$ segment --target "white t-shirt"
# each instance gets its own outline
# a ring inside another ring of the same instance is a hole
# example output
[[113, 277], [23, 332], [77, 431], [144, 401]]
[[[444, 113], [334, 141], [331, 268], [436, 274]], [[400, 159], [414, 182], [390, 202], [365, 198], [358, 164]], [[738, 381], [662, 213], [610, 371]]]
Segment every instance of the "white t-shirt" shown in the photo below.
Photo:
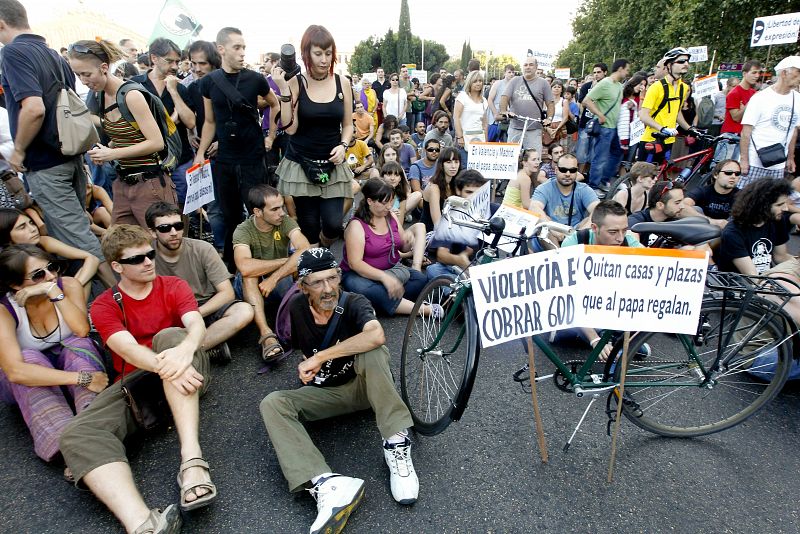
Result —
[[[741, 123], [753, 127], [749, 149], [749, 165], [759, 167], [763, 166], [755, 150], [777, 143], [787, 146], [792, 137], [792, 130], [787, 131], [788, 128], [794, 129], [800, 121], [800, 97], [794, 90], [785, 95], [780, 95], [770, 87], [753, 95], [746, 107]], [[779, 170], [785, 168], [785, 162], [768, 168], [772, 170]], [[795, 110], [792, 112], [793, 101]]]
[[482, 120], [488, 108], [488, 101], [482, 97], [480, 102], [476, 102], [466, 94], [463, 90], [456, 99], [456, 102], [460, 102], [463, 106], [463, 110], [460, 117], [462, 132], [474, 132], [483, 131], [483, 124]]
[[563, 97], [559, 97], [559, 98], [554, 104], [554, 114], [552, 118], [552, 122], [556, 123], [560, 123], [563, 119]]
[[384, 91], [383, 102], [384, 106], [383, 111], [384, 117], [388, 115], [394, 115], [400, 120], [405, 119], [405, 114], [407, 98], [407, 92], [403, 89], [398, 89], [398, 94], [394, 94], [389, 90]]

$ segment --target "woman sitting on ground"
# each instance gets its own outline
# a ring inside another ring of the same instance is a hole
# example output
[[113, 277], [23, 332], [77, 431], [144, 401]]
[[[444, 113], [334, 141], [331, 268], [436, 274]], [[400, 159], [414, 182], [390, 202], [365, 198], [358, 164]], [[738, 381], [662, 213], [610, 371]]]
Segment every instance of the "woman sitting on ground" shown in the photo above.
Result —
[[370, 146], [374, 145], [378, 150], [382, 150], [384, 146], [389, 143], [389, 132], [398, 127], [399, 125], [397, 117], [393, 115], [386, 115], [383, 120], [383, 122], [379, 125], [376, 133], [374, 137], [374, 142]]
[[[526, 149], [521, 152], [518, 166], [519, 170], [516, 178], [509, 181], [507, 185], [503, 199], [503, 204], [519, 208], [530, 209], [530, 204], [532, 193], [538, 183], [533, 180], [537, 180], [541, 174], [544, 179], [544, 172], [540, 170], [540, 166], [541, 160], [538, 153], [535, 149]], [[559, 147], [563, 152], [563, 148]]]
[[386, 163], [391, 162], [398, 162], [398, 154], [396, 149], [387, 143], [382, 148], [379, 153], [376, 165], [371, 169], [369, 177], [370, 179], [375, 178], [382, 178], [381, 170]]
[[[391, 161], [385, 164], [382, 169], [382, 180], [392, 187], [394, 194], [394, 200], [391, 210], [394, 215], [402, 225], [406, 218], [406, 214], [417, 207], [422, 197], [421, 192], [412, 192], [401, 165], [397, 162]], [[407, 230], [411, 232], [412, 241], [409, 252], [401, 253], [401, 259], [411, 258], [412, 268], [421, 271], [425, 260], [425, 242], [426, 234], [424, 225], [419, 223], [410, 226]]]
[[656, 180], [656, 176], [658, 172], [657, 166], [651, 163], [643, 162], [637, 162], [632, 165], [630, 170], [626, 177], [627, 187], [624, 185], [613, 194], [613, 199], [623, 205], [629, 215], [647, 208], [648, 191], [649, 192]]
[[423, 210], [421, 221], [425, 225], [426, 231], [431, 232], [440, 221], [443, 206], [446, 199], [456, 194], [454, 179], [460, 170], [461, 162], [458, 150], [453, 147], [443, 147], [436, 162], [433, 175], [423, 193]]
[[93, 342], [87, 338], [89, 325], [82, 285], [76, 279], [68, 277], [59, 278], [57, 265], [51, 255], [33, 244], [7, 246], [0, 254], [0, 290], [4, 294], [0, 308], [0, 378], [0, 399], [10, 404], [17, 404], [31, 433], [36, 454], [45, 461], [52, 461], [59, 456], [59, 438], [74, 414], [82, 412], [108, 383], [101, 357]]

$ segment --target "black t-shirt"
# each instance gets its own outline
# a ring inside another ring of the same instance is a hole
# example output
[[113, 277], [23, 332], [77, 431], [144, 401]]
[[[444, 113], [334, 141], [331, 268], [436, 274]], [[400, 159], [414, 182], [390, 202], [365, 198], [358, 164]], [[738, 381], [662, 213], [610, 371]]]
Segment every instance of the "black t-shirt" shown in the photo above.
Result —
[[383, 83], [376, 79], [372, 84], [372, 88], [376, 93], [378, 101], [382, 103], [383, 101], [383, 92], [391, 87], [390, 80], [386, 77]]
[[758, 274], [761, 274], [772, 267], [774, 247], [779, 246], [788, 242], [790, 225], [788, 212], [780, 221], [771, 221], [759, 227], [740, 225], [734, 222], [727, 224], [722, 233], [720, 247], [715, 256], [718, 267], [721, 271], [739, 272], [733, 263], [734, 259], [747, 257], [751, 258]]
[[[165, 87], [163, 93], [159, 95], [154, 85], [148, 76], [149, 72], [132, 77], [131, 80], [140, 83], [152, 94], [160, 98], [167, 112], [171, 115], [175, 112], [175, 104], [171, 94]], [[182, 122], [178, 122], [177, 129], [181, 140], [182, 146], [181, 155], [179, 161], [181, 164], [193, 159], [194, 155], [188, 139], [188, 134], [186, 126]], [[178, 84], [177, 89], [180, 96], [189, 108], [195, 111], [194, 105], [189, 96], [188, 90], [185, 86]]]
[[[310, 356], [315, 354], [325, 338], [328, 325], [316, 325], [306, 296], [301, 293], [295, 296], [289, 304], [293, 347], [302, 351], [303, 355]], [[376, 319], [375, 311], [369, 301], [363, 295], [344, 292], [346, 297], [343, 314], [332, 337], [331, 346], [361, 333], [368, 322]], [[327, 361], [309, 385], [320, 387], [338, 386], [351, 380], [355, 377], [354, 362], [354, 356], [348, 356]]]
[[[261, 160], [265, 154], [263, 131], [255, 109], [257, 109], [258, 96], [266, 97], [271, 90], [267, 81], [262, 75], [254, 71], [245, 69], [233, 74], [218, 69], [200, 79], [198, 88], [202, 96], [211, 100], [215, 118], [218, 145], [217, 162], [229, 164], [253, 164]], [[223, 75], [242, 95], [253, 109], [245, 109], [233, 105], [214, 81], [212, 77]]]
[[[584, 106], [583, 110], [579, 118], [579, 128], [584, 128], [589, 120], [591, 120], [594, 116], [588, 108], [589, 107]], [[581, 103], [585, 97], [586, 97], [593, 86], [593, 82], [585, 82], [580, 88], [578, 93], [577, 98], [578, 103]]]
[[[634, 224], [641, 222], [654, 222], [650, 213], [650, 209], [648, 208], [629, 215], [628, 220], [628, 225], [631, 229]], [[659, 235], [645, 232], [643, 233], [639, 233], [639, 240], [644, 246], [648, 247], [652, 245], [658, 237]]]
[[701, 208], [705, 216], [715, 219], [727, 220], [730, 216], [733, 203], [739, 190], [735, 189], [724, 195], [717, 192], [712, 184], [695, 189], [689, 192], [687, 196], [693, 200], [696, 206]]

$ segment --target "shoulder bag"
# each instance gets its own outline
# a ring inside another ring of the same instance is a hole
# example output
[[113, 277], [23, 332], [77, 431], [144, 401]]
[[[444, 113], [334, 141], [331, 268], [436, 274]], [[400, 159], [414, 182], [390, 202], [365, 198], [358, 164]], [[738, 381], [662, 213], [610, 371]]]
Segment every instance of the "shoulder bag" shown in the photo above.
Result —
[[792, 107], [789, 122], [788, 122], [786, 135], [783, 143], [775, 143], [759, 149], [751, 136], [751, 140], [758, 156], [763, 167], [768, 168], [786, 162], [787, 158], [787, 151], [786, 146], [788, 142], [789, 134], [792, 130], [792, 126], [795, 98], [792, 90]]

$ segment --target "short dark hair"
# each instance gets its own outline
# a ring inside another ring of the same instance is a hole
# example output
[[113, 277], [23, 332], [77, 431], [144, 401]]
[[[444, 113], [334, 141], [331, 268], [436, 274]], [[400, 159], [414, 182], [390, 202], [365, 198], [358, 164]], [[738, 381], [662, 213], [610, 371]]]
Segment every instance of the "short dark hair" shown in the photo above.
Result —
[[606, 199], [599, 202], [596, 206], [591, 217], [591, 222], [598, 226], [602, 225], [608, 215], [623, 216], [627, 216], [627, 212], [624, 206], [618, 202], [610, 199]]
[[455, 191], [461, 190], [465, 187], [470, 186], [482, 186], [488, 181], [480, 172], [474, 169], [465, 169], [457, 174], [454, 179], [455, 187]]
[[173, 51], [180, 56], [181, 55], [181, 51], [177, 44], [169, 39], [161, 37], [156, 39], [150, 43], [148, 50], [148, 55], [154, 55], [158, 57], [164, 57]]
[[30, 28], [25, 7], [18, 0], [0, 0], [0, 20], [2, 20], [11, 27], [17, 29], [26, 29]]
[[594, 63], [593, 68], [599, 68], [605, 73], [609, 72], [608, 71], [608, 65], [602, 62], [599, 62], [595, 64]]
[[713, 169], [712, 174], [716, 176], [722, 170], [724, 166], [730, 163], [735, 163], [741, 168], [739, 161], [734, 159], [725, 159], [717, 163]]
[[22, 211], [15, 208], [0, 208], [0, 247], [6, 246], [11, 244], [11, 232], [20, 216], [24, 216], [29, 217]]
[[747, 60], [743, 65], [742, 69], [742, 73], [744, 73], [748, 72], [754, 67], [761, 69], [763, 68], [762, 64], [759, 61], [755, 60]]
[[480, 70], [480, 62], [478, 59], [474, 58], [469, 60], [467, 68], [468, 71], [475, 71]]
[[620, 69], [627, 67], [630, 63], [627, 59], [621, 58], [616, 60], [615, 60], [612, 65], [612, 72], [616, 72]]
[[275, 187], [265, 184], [259, 184], [249, 189], [247, 197], [248, 212], [252, 213], [257, 208], [263, 210], [266, 204], [265, 199], [271, 197], [281, 196], [280, 192]]
[[388, 135], [389, 135], [390, 139], [392, 135], [401, 135], [402, 137], [402, 130], [398, 129], [400, 128], [395, 128], [391, 130], [390, 130]]
[[671, 198], [672, 191], [683, 190], [684, 188], [682, 183], [669, 180], [663, 180], [655, 183], [648, 193], [648, 198], [647, 207], [651, 209], [656, 207], [658, 202], [667, 203]]
[[216, 38], [216, 44], [224, 46], [228, 41], [231, 34], [242, 35], [242, 31], [237, 28], [233, 27], [224, 27], [218, 31]]
[[62, 53], [66, 51], [67, 51], [69, 50], [65, 47], [61, 47], [59, 50], [60, 53]]
[[431, 143], [435, 143], [441, 146], [441, 144], [440, 140], [432, 137], [425, 139], [423, 144], [423, 148], [428, 148], [428, 147]]
[[437, 110], [434, 114], [432, 119], [432, 123], [434, 124], [444, 117], [448, 119], [448, 121], [450, 121], [450, 117], [449, 113], [443, 110]]
[[759, 179], [751, 182], [738, 192], [730, 213], [734, 221], [740, 225], [749, 225], [761, 224], [771, 219], [771, 205], [777, 201], [780, 196], [790, 196], [792, 189], [787, 181], [780, 179]]
[[174, 204], [164, 201], [156, 201], [147, 208], [145, 215], [145, 220], [148, 228], [155, 229], [155, 220], [160, 217], [175, 215], [181, 216], [182, 215], [178, 207]]
[[397, 129], [398, 129], [403, 133], [407, 133], [411, 131], [409, 127], [405, 124], [400, 124], [402, 125], [399, 125]]
[[26, 265], [28, 257], [35, 257], [50, 262], [55, 261], [54, 257], [42, 249], [35, 245], [29, 244], [16, 244], [4, 248], [0, 254], [0, 290], [4, 293], [12, 290], [12, 285], [19, 286], [23, 284], [27, 274], [26, 269]]
[[214, 44], [208, 41], [198, 40], [191, 44], [188, 50], [191, 60], [191, 54], [199, 52], [204, 52], [206, 59], [215, 69], [221, 68], [221, 58]]
[[393, 188], [386, 182], [379, 178], [369, 178], [361, 190], [363, 198], [356, 210], [354, 216], [370, 225], [372, 218], [369, 208], [368, 200], [385, 202], [394, 197], [395, 194]]
[[145, 65], [149, 67], [152, 66], [151, 60], [149, 54], [142, 53], [137, 56], [137, 63]]
[[274, 62], [280, 60], [280, 54], [279, 54], [275, 52], [267, 52], [269, 53], [265, 53], [265, 57], [269, 60]]

